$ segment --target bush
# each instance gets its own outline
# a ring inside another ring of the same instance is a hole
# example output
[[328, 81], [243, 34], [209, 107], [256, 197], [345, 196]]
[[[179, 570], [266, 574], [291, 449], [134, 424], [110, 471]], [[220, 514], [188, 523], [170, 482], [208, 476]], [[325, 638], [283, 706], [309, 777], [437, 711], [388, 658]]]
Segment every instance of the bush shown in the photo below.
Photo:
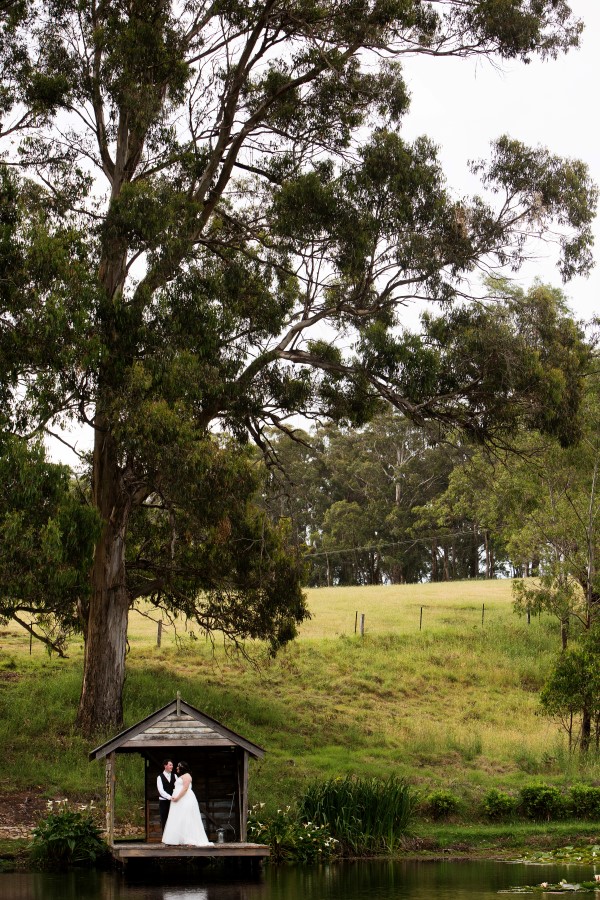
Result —
[[33, 839], [31, 847], [31, 857], [34, 862], [44, 867], [61, 868], [72, 866], [92, 866], [108, 856], [108, 848], [102, 837], [101, 829], [93, 819], [93, 807], [81, 806], [77, 808], [69, 807], [67, 800], [55, 802], [49, 800], [48, 805], [49, 812], [33, 831]]
[[491, 789], [484, 797], [482, 803], [482, 808], [485, 816], [494, 820], [499, 820], [508, 818], [514, 814], [516, 805], [515, 798], [503, 792], [496, 789]]
[[581, 784], [572, 786], [569, 793], [569, 802], [570, 812], [574, 817], [579, 818], [600, 819], [600, 788]]
[[302, 821], [294, 814], [289, 806], [278, 810], [274, 816], [262, 816], [263, 803], [251, 808], [248, 819], [248, 840], [269, 844], [271, 852], [270, 859], [275, 862], [313, 863], [329, 859], [337, 852], [338, 842], [331, 835], [327, 826]]
[[340, 842], [342, 852], [353, 854], [380, 852], [393, 852], [408, 828], [415, 805], [414, 796], [410, 788], [403, 780], [393, 776], [383, 780], [378, 778], [364, 779], [352, 775], [344, 778], [334, 778], [310, 785], [299, 802], [299, 813], [305, 820], [328, 826], [333, 836]]
[[450, 791], [442, 790], [430, 793], [425, 799], [424, 805], [427, 812], [436, 820], [447, 818], [455, 813], [459, 810], [460, 804], [459, 798]]
[[526, 817], [536, 820], [546, 820], [557, 819], [565, 816], [567, 809], [565, 799], [557, 789], [544, 784], [540, 784], [522, 788], [520, 792], [520, 808]]

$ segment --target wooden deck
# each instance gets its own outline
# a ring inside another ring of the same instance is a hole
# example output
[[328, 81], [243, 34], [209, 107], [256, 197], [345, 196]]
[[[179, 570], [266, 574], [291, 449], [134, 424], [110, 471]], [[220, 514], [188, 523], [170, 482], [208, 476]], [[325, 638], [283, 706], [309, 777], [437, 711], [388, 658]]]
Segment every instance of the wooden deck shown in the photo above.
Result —
[[259, 844], [238, 842], [232, 843], [216, 843], [210, 846], [195, 847], [180, 845], [167, 845], [160, 843], [147, 843], [139, 841], [126, 842], [114, 842], [111, 848], [112, 856], [117, 860], [137, 859], [142, 858], [168, 859], [188, 857], [212, 857], [216, 858], [233, 857], [250, 859], [265, 858], [271, 854], [268, 846]]

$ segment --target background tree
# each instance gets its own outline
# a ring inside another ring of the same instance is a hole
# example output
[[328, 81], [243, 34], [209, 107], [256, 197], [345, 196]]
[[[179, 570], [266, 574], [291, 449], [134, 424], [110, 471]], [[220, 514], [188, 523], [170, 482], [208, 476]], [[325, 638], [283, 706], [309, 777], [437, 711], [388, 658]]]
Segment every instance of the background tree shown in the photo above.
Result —
[[[519, 267], [530, 237], [558, 225], [563, 277], [585, 271], [590, 262], [590, 225], [595, 196], [584, 166], [501, 137], [488, 163], [475, 166], [488, 197], [457, 202], [447, 191], [434, 148], [425, 137], [408, 144], [397, 132], [409, 98], [398, 61], [402, 54], [495, 55], [505, 59], [551, 56], [576, 45], [581, 28], [564, 0], [441, 2], [245, 2], [133, 3], [32, 2], [20, 34], [36, 65], [25, 81], [58, 86], [46, 108], [60, 107], [60, 115], [39, 122], [20, 148], [19, 162], [42, 189], [34, 206], [48, 240], [62, 245], [60, 276], [46, 284], [34, 257], [13, 269], [28, 289], [11, 291], [7, 330], [40, 337], [33, 358], [14, 356], [20, 380], [7, 379], [5, 393], [12, 429], [24, 433], [70, 416], [94, 428], [91, 499], [103, 524], [92, 563], [83, 684], [77, 722], [87, 733], [121, 721], [128, 608], [136, 597], [181, 599], [213, 628], [221, 619], [205, 615], [205, 604], [230, 623], [228, 600], [243, 611], [244, 573], [206, 598], [201, 573], [185, 573], [180, 585], [177, 551], [144, 557], [144, 579], [131, 582], [128, 564], [131, 530], [142, 513], [160, 519], [165, 545], [208, 549], [228, 533], [212, 510], [207, 524], [187, 508], [188, 486], [245, 469], [244, 454], [228, 446], [229, 454], [211, 436], [217, 426], [243, 442], [296, 412], [364, 424], [384, 397], [416, 423], [432, 420], [464, 428], [482, 439], [520, 425], [541, 427], [567, 442], [577, 435], [578, 380], [584, 357], [580, 337], [555, 325], [546, 336], [562, 349], [559, 365], [545, 356], [525, 327], [528, 311], [514, 307], [505, 322], [465, 302], [471, 294], [467, 278], [478, 267], [497, 262]], [[289, 636], [305, 612], [299, 593], [300, 568], [289, 562], [278, 593], [278, 570], [252, 563], [265, 637]], [[398, 329], [404, 303], [419, 298], [440, 302], [441, 316], [424, 318], [421, 334]], [[262, 554], [252, 529], [236, 554]], [[197, 533], [177, 527], [190, 516]], [[23, 227], [29, 227], [29, 205], [22, 204]], [[197, 504], [209, 494], [203, 489], [191, 493]], [[271, 627], [274, 597], [279, 607]]]
[[541, 705], [547, 715], [558, 720], [568, 736], [570, 751], [578, 747], [582, 753], [587, 753], [594, 742], [596, 753], [600, 748], [600, 666], [597, 628], [586, 633], [579, 645], [562, 652], [541, 693]]
[[600, 462], [600, 414], [597, 373], [592, 373], [588, 379], [583, 408], [584, 432], [581, 441], [572, 448], [561, 448], [550, 442], [546, 443], [544, 452], [535, 460], [535, 494], [530, 481], [528, 489], [530, 496], [528, 513], [511, 533], [508, 547], [514, 556], [529, 557], [533, 555], [539, 560], [539, 580], [532, 582], [516, 582], [516, 602], [519, 609], [544, 610], [557, 614], [561, 621], [563, 650], [567, 644], [570, 621], [574, 620], [586, 630], [592, 629], [598, 618], [598, 601], [600, 597], [600, 577], [598, 571], [600, 543], [597, 526], [600, 504], [598, 489], [598, 470]]
[[89, 590], [89, 571], [95, 541], [100, 532], [100, 523], [95, 512], [72, 481], [68, 467], [48, 462], [41, 441], [27, 444], [17, 439], [7, 439], [3, 444], [0, 459], [0, 605], [2, 620], [12, 619], [52, 650], [64, 657], [68, 635], [74, 631], [81, 631], [85, 625], [84, 610]]
[[280, 465], [272, 468], [266, 501], [271, 517], [289, 516], [294, 525], [298, 541], [308, 545], [309, 583], [314, 585], [351, 584], [369, 584], [385, 582], [417, 582], [431, 573], [431, 538], [416, 531], [415, 509], [446, 487], [452, 458], [447, 448], [435, 443], [432, 429], [416, 426], [404, 416], [389, 408], [358, 429], [331, 423], [302, 435], [302, 442], [290, 442], [284, 434], [273, 440], [272, 450]]

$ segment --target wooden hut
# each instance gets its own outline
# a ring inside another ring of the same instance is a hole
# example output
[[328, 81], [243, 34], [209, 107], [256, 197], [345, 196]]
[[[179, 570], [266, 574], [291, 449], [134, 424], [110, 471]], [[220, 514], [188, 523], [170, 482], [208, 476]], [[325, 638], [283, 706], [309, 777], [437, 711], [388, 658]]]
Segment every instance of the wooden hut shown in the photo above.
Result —
[[[248, 758], [262, 758], [266, 751], [182, 700], [178, 693], [176, 699], [90, 752], [90, 760], [106, 759], [106, 837], [116, 857], [138, 856], [201, 855], [268, 856], [268, 847], [247, 843], [246, 825], [248, 810]], [[214, 848], [192, 848], [166, 847], [162, 845], [156, 781], [163, 768], [164, 758], [188, 762], [193, 778], [193, 788], [199, 802], [209, 840], [214, 841]], [[114, 842], [115, 756], [122, 753], [139, 754], [144, 762], [145, 806], [145, 842]]]

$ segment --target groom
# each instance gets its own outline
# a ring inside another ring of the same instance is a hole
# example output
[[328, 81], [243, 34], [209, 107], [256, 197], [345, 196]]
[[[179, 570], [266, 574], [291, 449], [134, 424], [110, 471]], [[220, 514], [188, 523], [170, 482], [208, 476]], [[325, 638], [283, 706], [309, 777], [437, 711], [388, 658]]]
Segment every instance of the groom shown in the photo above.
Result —
[[157, 777], [157, 788], [159, 796], [159, 811], [162, 830], [164, 830], [169, 812], [171, 800], [175, 784], [175, 775], [173, 772], [173, 762], [169, 759], [165, 759], [163, 763], [163, 772]]

